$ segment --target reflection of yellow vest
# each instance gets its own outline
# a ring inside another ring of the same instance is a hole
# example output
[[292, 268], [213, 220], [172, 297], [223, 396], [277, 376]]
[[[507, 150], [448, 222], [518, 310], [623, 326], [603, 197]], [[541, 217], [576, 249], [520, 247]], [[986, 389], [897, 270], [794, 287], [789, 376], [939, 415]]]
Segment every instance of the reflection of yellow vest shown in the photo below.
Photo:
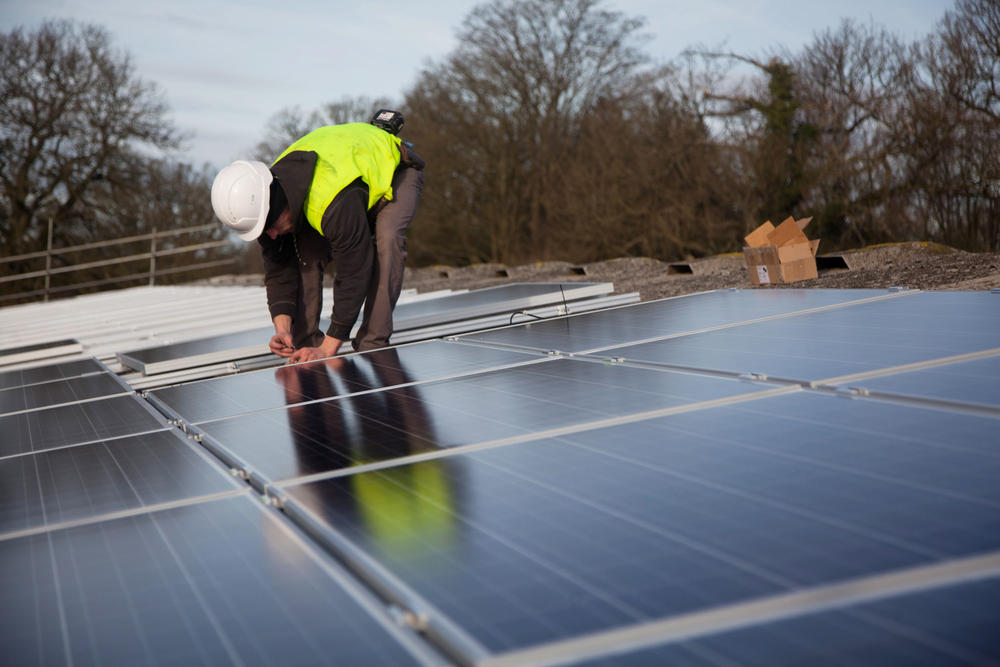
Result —
[[310, 225], [322, 235], [321, 226], [323, 215], [335, 196], [348, 185], [359, 177], [369, 186], [369, 210], [382, 198], [392, 199], [391, 180], [401, 158], [399, 147], [401, 139], [367, 123], [353, 123], [318, 128], [293, 143], [277, 159], [274, 164], [293, 151], [314, 151], [318, 157], [310, 187], [303, 206], [306, 218]]
[[413, 544], [421, 543], [433, 545], [435, 549], [449, 549], [454, 539], [457, 519], [453, 511], [448, 482], [441, 461], [429, 461], [410, 465], [391, 468], [350, 476], [361, 514], [374, 542], [384, 554], [405, 555]]

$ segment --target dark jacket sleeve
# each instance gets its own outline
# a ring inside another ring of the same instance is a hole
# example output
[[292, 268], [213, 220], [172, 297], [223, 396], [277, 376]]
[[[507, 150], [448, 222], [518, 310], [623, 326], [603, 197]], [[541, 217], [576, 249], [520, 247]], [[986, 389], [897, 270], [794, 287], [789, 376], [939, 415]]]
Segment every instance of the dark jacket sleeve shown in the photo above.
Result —
[[[272, 318], [281, 314], [296, 317], [300, 275], [297, 256], [291, 235], [283, 235], [274, 240], [263, 234], [258, 238], [262, 251], [265, 268], [265, 283], [269, 309]], [[305, 224], [302, 211], [316, 165], [317, 153], [310, 151], [293, 151], [269, 168], [284, 190], [288, 206], [295, 216], [296, 227]]]
[[336, 267], [336, 276], [334, 282], [334, 300], [330, 326], [326, 334], [340, 340], [347, 340], [366, 297], [372, 276], [374, 257], [373, 244], [367, 218], [368, 187], [359, 179], [339, 193], [324, 214], [322, 225], [324, 237], [329, 241], [332, 258]]
[[296, 314], [297, 301], [299, 289], [299, 274], [296, 255], [292, 242], [291, 235], [283, 235], [274, 240], [263, 235], [259, 237], [265, 269], [265, 285], [269, 311], [272, 319], [278, 315], [287, 315], [294, 318]]

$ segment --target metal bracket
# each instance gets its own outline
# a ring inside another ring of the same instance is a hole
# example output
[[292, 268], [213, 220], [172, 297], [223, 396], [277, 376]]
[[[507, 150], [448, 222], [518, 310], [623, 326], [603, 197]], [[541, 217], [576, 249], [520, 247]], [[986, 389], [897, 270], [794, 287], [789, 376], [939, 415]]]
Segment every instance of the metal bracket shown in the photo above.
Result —
[[857, 387], [841, 387], [829, 385], [822, 385], [817, 387], [817, 389], [823, 389], [844, 397], [848, 397], [869, 396], [869, 390]]
[[266, 505], [279, 509], [283, 509], [283, 502], [279, 497], [271, 495], [265, 493], [259, 496], [260, 500]]
[[396, 605], [390, 605], [388, 609], [391, 616], [402, 626], [408, 627], [418, 632], [425, 632], [429, 626], [429, 619], [427, 614], [423, 612], [418, 612], [404, 609]]

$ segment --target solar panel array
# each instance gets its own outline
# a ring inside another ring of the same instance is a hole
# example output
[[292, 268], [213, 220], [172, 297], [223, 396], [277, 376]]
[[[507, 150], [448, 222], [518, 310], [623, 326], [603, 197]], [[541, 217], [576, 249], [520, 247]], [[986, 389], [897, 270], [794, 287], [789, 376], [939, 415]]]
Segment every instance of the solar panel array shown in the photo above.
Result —
[[0, 433], [0, 488], [7, 490], [0, 517], [0, 575], [5, 597], [0, 640], [22, 662], [269, 662], [533, 664], [985, 664], [1000, 658], [1000, 294], [784, 289], [711, 292], [167, 387], [140, 398], [111, 386], [106, 371], [86, 365], [0, 378]]
[[[394, 311], [394, 342], [407, 342], [438, 337], [444, 328], [449, 333], [469, 331], [478, 327], [469, 323], [477, 318], [500, 315], [482, 328], [501, 325], [507, 315], [513, 320], [516, 313], [545, 307], [572, 303], [574, 308], [584, 308], [589, 301], [599, 301], [614, 289], [611, 283], [516, 283], [495, 287], [419, 298], [415, 294], [401, 301]], [[149, 375], [190, 368], [220, 361], [228, 361], [268, 354], [267, 341], [274, 331], [269, 326], [166, 345], [155, 346], [116, 355], [123, 365]], [[613, 298], [620, 303], [639, 300], [635, 293]], [[322, 319], [319, 326], [322, 331], [328, 328], [329, 320]]]

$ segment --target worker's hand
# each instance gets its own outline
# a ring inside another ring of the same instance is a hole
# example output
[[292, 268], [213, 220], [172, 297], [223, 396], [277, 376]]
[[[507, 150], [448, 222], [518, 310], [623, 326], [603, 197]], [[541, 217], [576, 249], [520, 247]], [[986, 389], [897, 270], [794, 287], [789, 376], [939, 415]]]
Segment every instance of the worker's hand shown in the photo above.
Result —
[[296, 363], [316, 360], [325, 358], [328, 355], [325, 355], [320, 347], [304, 347], [296, 350], [290, 356], [289, 363]]
[[290, 363], [295, 363], [333, 357], [338, 351], [343, 341], [333, 338], [329, 336], [325, 336], [323, 343], [318, 347], [304, 347], [297, 350], [292, 354], [289, 360]]
[[279, 356], [287, 358], [292, 356], [295, 351], [291, 334], [288, 332], [278, 332], [270, 339], [269, 346], [271, 352]]

